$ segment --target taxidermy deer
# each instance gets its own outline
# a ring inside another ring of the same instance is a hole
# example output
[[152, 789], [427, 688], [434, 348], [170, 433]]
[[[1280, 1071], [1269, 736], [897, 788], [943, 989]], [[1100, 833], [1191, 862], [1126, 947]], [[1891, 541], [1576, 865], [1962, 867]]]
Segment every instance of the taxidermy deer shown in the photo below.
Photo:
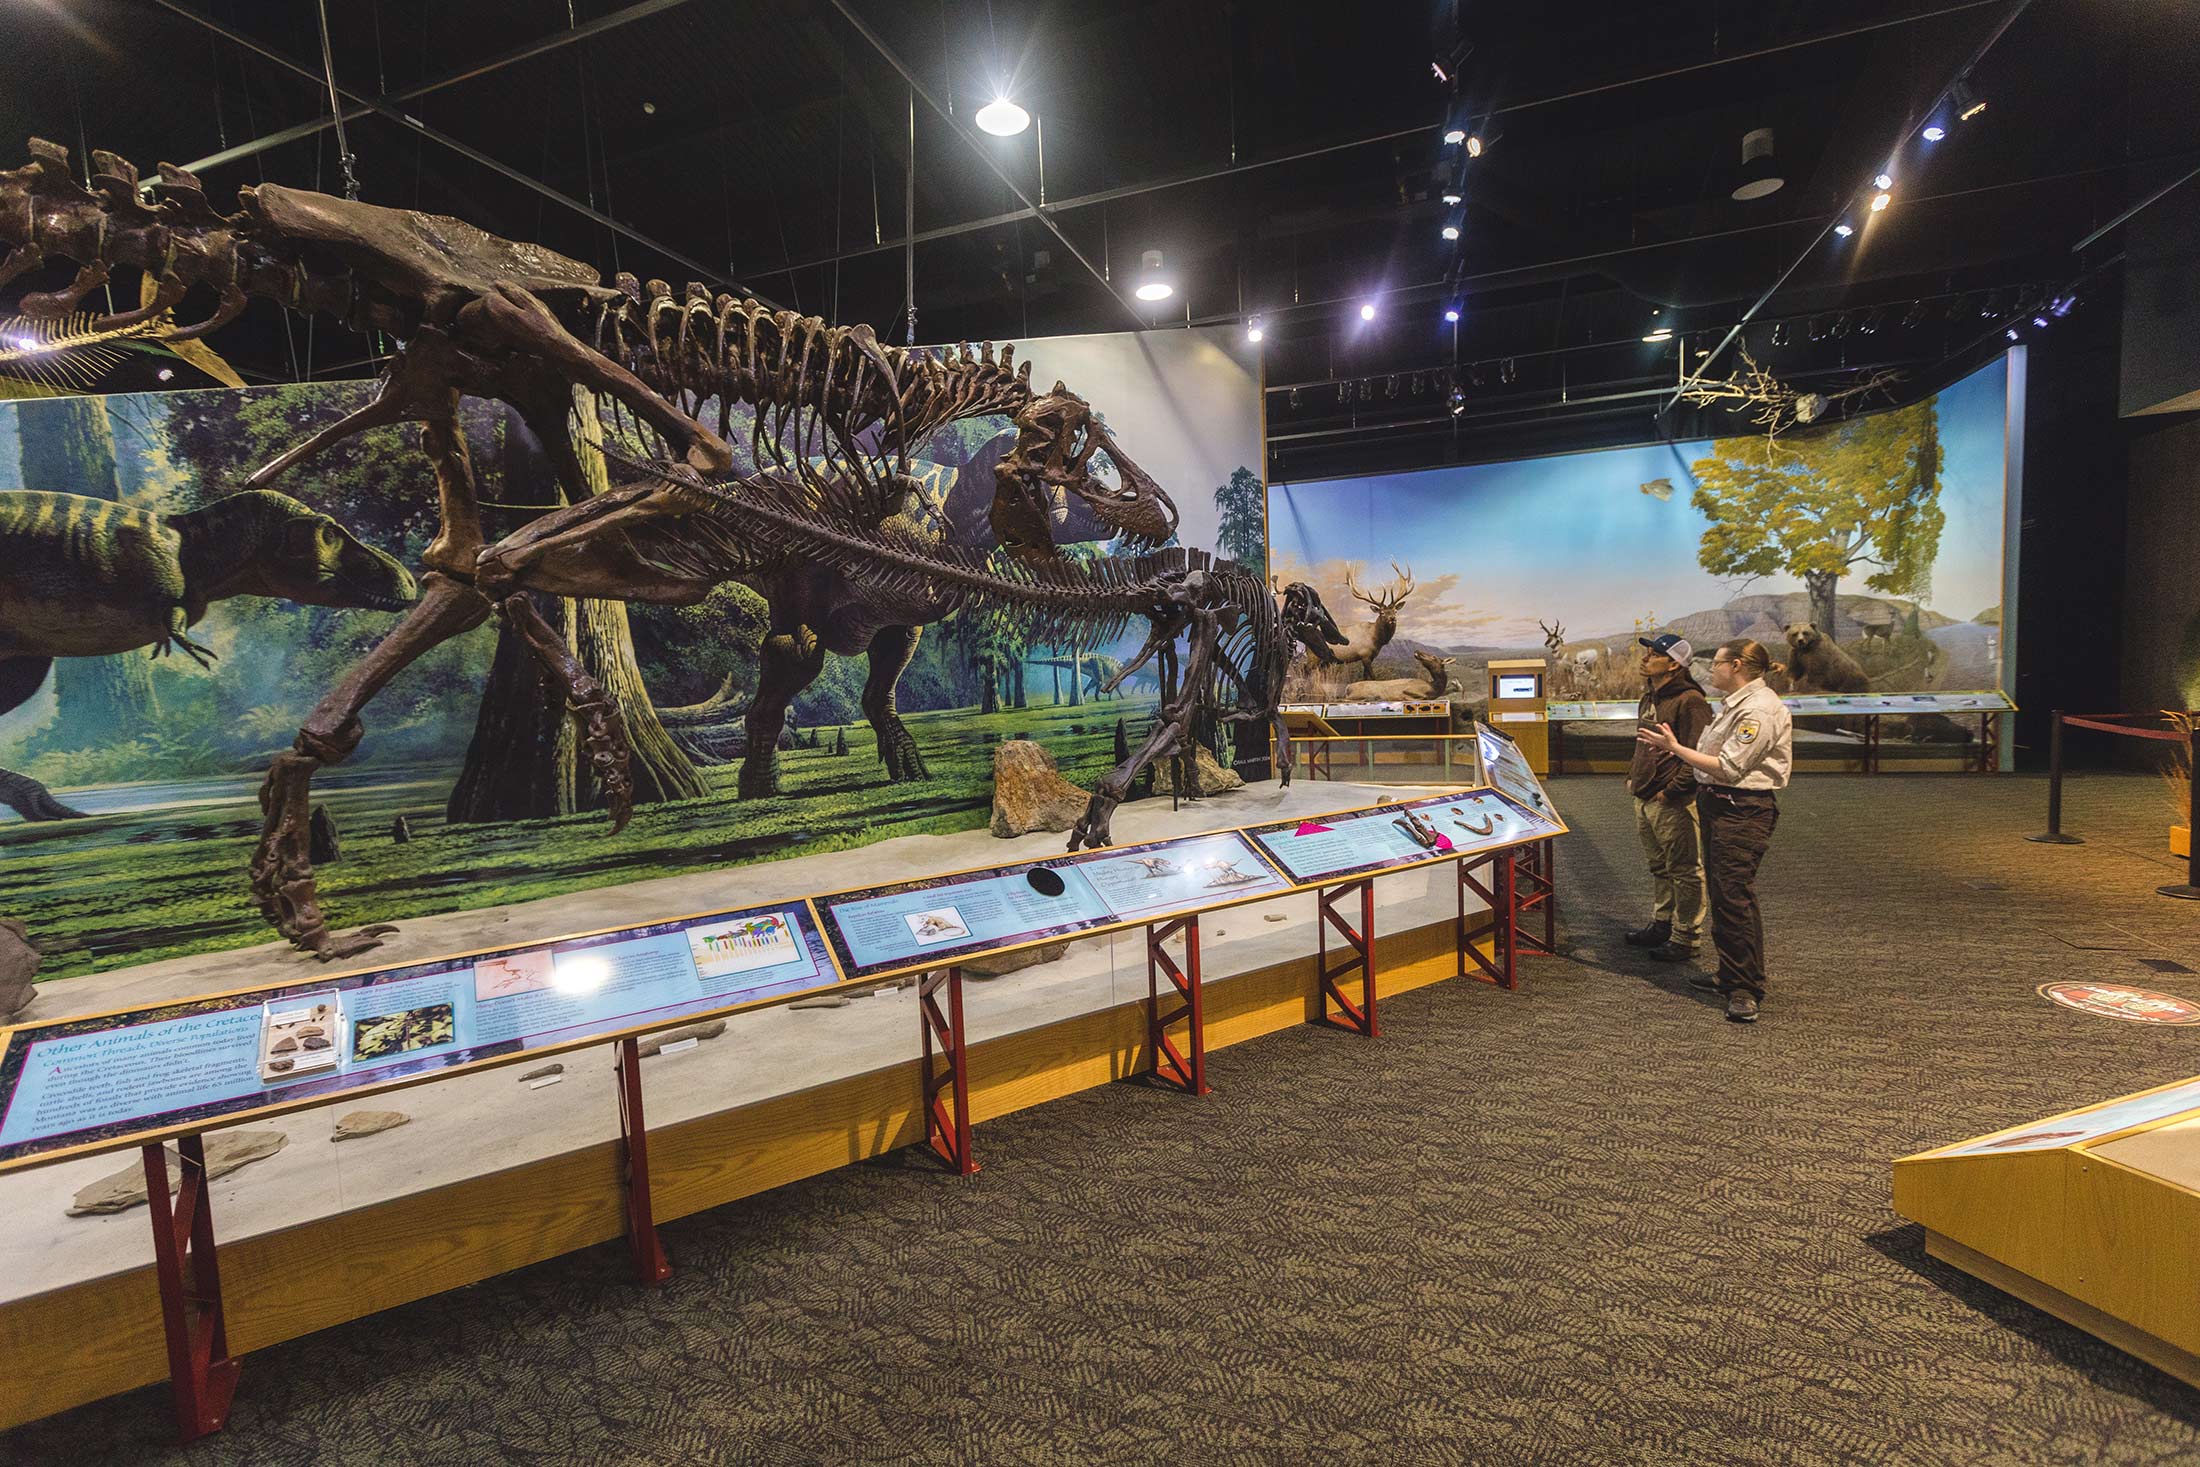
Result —
[[1409, 568], [1402, 568], [1393, 560], [1392, 568], [1397, 579], [1386, 590], [1370, 593], [1358, 587], [1348, 570], [1345, 583], [1351, 595], [1374, 610], [1375, 618], [1350, 636], [1347, 642], [1335, 650], [1335, 661], [1341, 665], [1361, 664], [1363, 674], [1372, 674], [1374, 660], [1396, 634], [1399, 610], [1416, 586]]
[[1344, 696], [1351, 701], [1424, 701], [1448, 697], [1459, 689], [1452, 685], [1450, 669], [1457, 664], [1454, 657], [1440, 657], [1416, 650], [1412, 655], [1422, 668], [1425, 676], [1383, 680], [1367, 680], [1351, 683]]

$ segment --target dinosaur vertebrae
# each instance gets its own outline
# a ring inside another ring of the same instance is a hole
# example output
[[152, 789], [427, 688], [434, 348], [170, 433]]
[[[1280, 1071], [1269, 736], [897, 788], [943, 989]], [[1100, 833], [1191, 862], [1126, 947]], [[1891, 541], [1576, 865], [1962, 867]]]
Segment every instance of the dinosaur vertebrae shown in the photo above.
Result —
[[720, 400], [720, 436], [730, 432], [730, 409], [739, 402], [774, 411], [770, 429], [758, 413], [759, 432], [773, 441], [785, 439], [794, 414], [808, 409], [846, 438], [881, 423], [899, 448], [911, 447], [947, 421], [1018, 411], [1032, 399], [1029, 362], [1017, 369], [1013, 345], [972, 347], [967, 343], [939, 354], [881, 345], [868, 325], [839, 326], [690, 283], [678, 297], [662, 279], [642, 283], [622, 272], [615, 293], [597, 302], [592, 325], [595, 346], [661, 394], [696, 410], [711, 397]]

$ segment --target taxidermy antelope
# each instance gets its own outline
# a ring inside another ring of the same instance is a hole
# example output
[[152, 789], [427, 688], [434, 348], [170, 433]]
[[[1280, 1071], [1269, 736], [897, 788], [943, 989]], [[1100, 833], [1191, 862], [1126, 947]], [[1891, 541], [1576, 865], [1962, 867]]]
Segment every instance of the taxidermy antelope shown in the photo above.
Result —
[[1399, 610], [1416, 587], [1410, 569], [1401, 567], [1393, 560], [1392, 567], [1396, 578], [1389, 588], [1372, 594], [1358, 587], [1349, 570], [1346, 577], [1347, 588], [1352, 596], [1375, 611], [1374, 620], [1349, 636], [1348, 641], [1335, 650], [1335, 661], [1342, 665], [1361, 664], [1363, 674], [1372, 674], [1374, 660], [1393, 638], [1397, 630]]
[[1346, 689], [1345, 697], [1351, 701], [1423, 701], [1447, 697], [1459, 690], [1452, 685], [1450, 669], [1457, 664], [1454, 657], [1440, 657], [1417, 650], [1411, 654], [1421, 666], [1425, 676], [1398, 679], [1357, 681]]

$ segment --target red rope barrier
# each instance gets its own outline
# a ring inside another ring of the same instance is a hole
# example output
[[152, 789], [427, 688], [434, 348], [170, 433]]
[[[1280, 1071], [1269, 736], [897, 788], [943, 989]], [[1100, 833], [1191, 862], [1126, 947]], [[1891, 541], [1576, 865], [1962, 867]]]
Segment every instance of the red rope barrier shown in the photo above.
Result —
[[[2133, 728], [2092, 718], [2072, 716], [2065, 714], [2062, 721], [2065, 725], [2089, 728], [2121, 735], [2183, 743], [2188, 741], [2188, 734], [2174, 730], [2150, 730]], [[2146, 715], [2119, 715], [2129, 717], [2152, 716]], [[2113, 717], [2118, 715], [2105, 715], [2102, 717]]]

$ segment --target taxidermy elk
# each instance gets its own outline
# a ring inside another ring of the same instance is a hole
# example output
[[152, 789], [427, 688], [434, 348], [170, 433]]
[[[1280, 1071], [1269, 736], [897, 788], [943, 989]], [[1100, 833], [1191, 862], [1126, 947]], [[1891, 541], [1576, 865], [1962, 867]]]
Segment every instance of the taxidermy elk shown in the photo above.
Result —
[[1352, 683], [1346, 690], [1345, 697], [1352, 702], [1375, 701], [1423, 701], [1448, 697], [1459, 690], [1452, 685], [1450, 669], [1456, 665], [1456, 658], [1437, 656], [1417, 650], [1411, 654], [1422, 667], [1424, 676], [1382, 680], [1365, 680]]
[[1360, 664], [1363, 676], [1372, 674], [1374, 661], [1396, 634], [1399, 610], [1416, 587], [1410, 568], [1402, 568], [1393, 560], [1392, 567], [1396, 578], [1388, 589], [1372, 593], [1359, 588], [1348, 570], [1346, 577], [1347, 589], [1353, 597], [1369, 606], [1375, 613], [1374, 619], [1350, 635], [1346, 643], [1335, 650], [1335, 661], [1340, 665]]

